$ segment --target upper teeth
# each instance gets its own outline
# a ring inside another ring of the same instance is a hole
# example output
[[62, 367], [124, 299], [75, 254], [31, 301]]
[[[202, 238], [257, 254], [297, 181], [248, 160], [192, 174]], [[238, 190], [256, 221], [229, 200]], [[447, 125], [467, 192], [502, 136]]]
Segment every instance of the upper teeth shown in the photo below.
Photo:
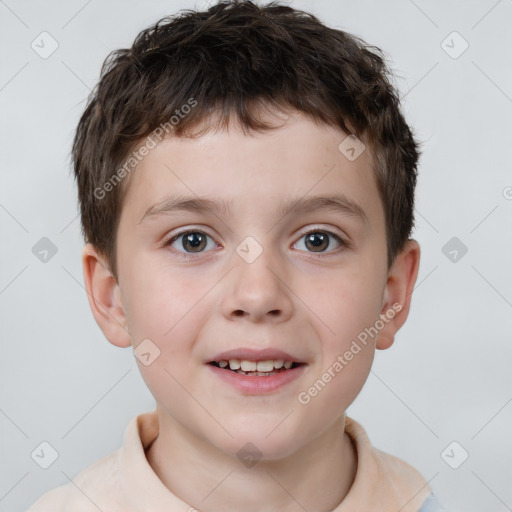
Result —
[[286, 369], [290, 369], [293, 363], [292, 361], [275, 360], [257, 361], [259, 362], [246, 360], [231, 359], [230, 361], [222, 360], [218, 362], [219, 366], [222, 368], [229, 366], [230, 370], [254, 371], [263, 372], [271, 372], [274, 368], [279, 369], [283, 367]]

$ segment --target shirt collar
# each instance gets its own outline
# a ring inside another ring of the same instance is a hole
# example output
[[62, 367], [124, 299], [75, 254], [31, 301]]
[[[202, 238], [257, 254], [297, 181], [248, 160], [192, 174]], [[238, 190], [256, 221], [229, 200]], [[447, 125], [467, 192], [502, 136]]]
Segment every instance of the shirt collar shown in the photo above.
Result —
[[[350, 417], [346, 416], [345, 430], [354, 444], [358, 459], [355, 479], [346, 497], [332, 512], [397, 512], [417, 512], [431, 491], [426, 481], [418, 471], [404, 461], [373, 447], [363, 427]], [[157, 410], [136, 416], [131, 419], [125, 431], [123, 446], [120, 455], [120, 482], [128, 504], [135, 512], [169, 512], [188, 512], [192, 508], [167, 489], [155, 473], [147, 460], [145, 452], [158, 435], [159, 427]]]

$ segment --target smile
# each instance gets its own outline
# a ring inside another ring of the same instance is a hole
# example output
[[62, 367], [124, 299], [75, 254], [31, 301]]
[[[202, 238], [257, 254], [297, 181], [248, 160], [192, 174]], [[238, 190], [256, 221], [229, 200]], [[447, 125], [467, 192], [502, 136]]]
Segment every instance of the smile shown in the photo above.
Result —
[[280, 360], [251, 361], [247, 360], [229, 359], [231, 360], [212, 361], [207, 365], [214, 373], [217, 376], [227, 383], [247, 394], [261, 394], [277, 390], [293, 380], [302, 374], [307, 364]]
[[277, 360], [254, 361], [234, 359], [224, 360], [216, 362], [214, 361], [210, 363], [220, 368], [224, 368], [228, 370], [234, 371], [239, 374], [258, 376], [269, 376], [295, 367], [299, 364], [291, 361]]

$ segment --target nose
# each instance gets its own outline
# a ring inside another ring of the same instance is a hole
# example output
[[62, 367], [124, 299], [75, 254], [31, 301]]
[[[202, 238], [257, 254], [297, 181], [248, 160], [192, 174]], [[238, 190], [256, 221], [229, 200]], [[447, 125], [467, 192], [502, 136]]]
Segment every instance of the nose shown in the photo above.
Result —
[[289, 281], [289, 276], [283, 264], [277, 264], [277, 259], [271, 257], [265, 249], [258, 258], [250, 263], [241, 258], [238, 254], [234, 253], [234, 263], [235, 267], [229, 274], [227, 287], [224, 291], [222, 306], [223, 313], [230, 320], [242, 318], [255, 322], [271, 321], [277, 323], [283, 322], [289, 319], [293, 312], [293, 305], [291, 287]]

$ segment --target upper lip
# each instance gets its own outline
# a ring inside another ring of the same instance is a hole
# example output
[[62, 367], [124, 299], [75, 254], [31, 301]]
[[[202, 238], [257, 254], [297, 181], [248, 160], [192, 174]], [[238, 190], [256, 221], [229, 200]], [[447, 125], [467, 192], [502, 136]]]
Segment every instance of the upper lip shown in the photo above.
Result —
[[261, 350], [257, 350], [248, 348], [237, 348], [217, 354], [215, 357], [207, 362], [229, 361], [233, 359], [253, 361], [281, 360], [286, 361], [291, 361], [297, 363], [303, 362], [299, 358], [279, 349], [269, 348]]

